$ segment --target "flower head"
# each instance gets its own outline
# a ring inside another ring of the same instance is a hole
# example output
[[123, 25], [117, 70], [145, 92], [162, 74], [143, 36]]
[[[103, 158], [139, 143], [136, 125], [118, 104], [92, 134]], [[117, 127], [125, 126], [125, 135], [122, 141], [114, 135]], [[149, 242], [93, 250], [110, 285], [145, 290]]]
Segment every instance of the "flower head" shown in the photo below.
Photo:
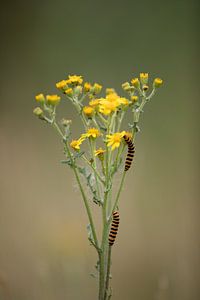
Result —
[[159, 78], [155, 78], [153, 84], [154, 87], [157, 88], [161, 86], [163, 84], [163, 80]]
[[121, 142], [121, 140], [123, 137], [125, 133], [125, 131], [121, 131], [123, 132], [117, 132], [113, 134], [109, 135], [106, 135], [107, 144], [108, 148], [109, 146], [113, 146], [111, 148], [111, 150], [115, 150], [114, 149], [119, 147]]
[[67, 81], [66, 79], [67, 84], [73, 84], [77, 85], [78, 84], [82, 84], [83, 81], [82, 76], [73, 75], [69, 75]]
[[83, 108], [83, 112], [87, 117], [91, 117], [92, 116], [94, 112], [94, 108], [90, 106], [86, 106], [84, 107]]
[[132, 84], [135, 88], [139, 88], [140, 84], [139, 79], [137, 78], [133, 78], [131, 81]]
[[36, 101], [40, 103], [44, 103], [45, 99], [44, 95], [41, 93], [35, 96]]
[[70, 144], [71, 147], [75, 150], [80, 150], [80, 146], [82, 142], [80, 139], [78, 140], [72, 140]]
[[65, 90], [64, 93], [69, 96], [72, 96], [73, 94], [73, 89], [71, 88], [69, 88]]
[[56, 87], [59, 89], [65, 89], [67, 86], [67, 80], [63, 80], [61, 81], [56, 83]]
[[47, 103], [54, 106], [59, 104], [61, 98], [59, 97], [61, 96], [55, 95], [47, 95], [46, 97]]
[[148, 82], [148, 73], [140, 73], [140, 80], [142, 84], [147, 84]]
[[102, 98], [99, 101], [99, 111], [105, 115], [108, 115], [115, 111], [116, 111], [116, 110], [119, 105], [118, 101], [110, 101], [106, 99]]
[[125, 97], [120, 97], [119, 100], [120, 104], [127, 106], [129, 105], [129, 103], [128, 99], [124, 98]]
[[110, 94], [115, 93], [115, 90], [112, 88], [107, 88], [106, 91], [106, 95]]
[[90, 130], [89, 128], [85, 135], [90, 138], [90, 137], [95, 138], [96, 138], [101, 135], [100, 131], [98, 129], [94, 128], [90, 128]]
[[96, 83], [95, 82], [92, 88], [92, 93], [95, 95], [101, 92], [102, 88], [102, 86], [100, 84]]
[[84, 85], [84, 92], [87, 92], [85, 93], [90, 92], [91, 88], [91, 84], [87, 82], [85, 82]]
[[131, 96], [131, 101], [134, 103], [138, 101], [138, 96]]
[[89, 104], [90, 106], [94, 108], [98, 106], [99, 104], [99, 99], [94, 99], [90, 101]]
[[102, 149], [103, 148], [98, 148], [100, 149], [95, 150], [94, 155], [95, 153], [95, 156], [103, 155], [104, 151], [105, 152], [107, 151]]

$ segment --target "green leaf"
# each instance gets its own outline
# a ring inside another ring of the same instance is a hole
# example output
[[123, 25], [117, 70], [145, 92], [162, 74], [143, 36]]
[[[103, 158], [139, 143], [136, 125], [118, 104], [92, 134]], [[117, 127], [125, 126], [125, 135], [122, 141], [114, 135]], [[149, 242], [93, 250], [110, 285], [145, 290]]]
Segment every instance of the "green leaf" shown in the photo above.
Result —
[[88, 239], [93, 246], [94, 244], [94, 240], [91, 228], [91, 225], [89, 224], [87, 225]]

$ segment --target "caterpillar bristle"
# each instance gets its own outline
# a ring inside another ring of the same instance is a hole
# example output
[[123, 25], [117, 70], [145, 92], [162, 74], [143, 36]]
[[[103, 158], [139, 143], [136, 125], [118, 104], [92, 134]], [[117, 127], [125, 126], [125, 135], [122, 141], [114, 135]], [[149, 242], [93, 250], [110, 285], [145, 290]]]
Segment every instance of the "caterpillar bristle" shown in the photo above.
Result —
[[123, 137], [128, 147], [128, 151], [125, 162], [125, 166], [124, 171], [128, 171], [131, 166], [133, 159], [135, 151], [135, 147], [132, 141], [131, 142], [131, 138], [126, 135], [123, 136]]
[[120, 219], [118, 211], [114, 211], [116, 212], [113, 212], [113, 218], [110, 230], [109, 237], [109, 246], [112, 246], [114, 243], [117, 235], [119, 224]]

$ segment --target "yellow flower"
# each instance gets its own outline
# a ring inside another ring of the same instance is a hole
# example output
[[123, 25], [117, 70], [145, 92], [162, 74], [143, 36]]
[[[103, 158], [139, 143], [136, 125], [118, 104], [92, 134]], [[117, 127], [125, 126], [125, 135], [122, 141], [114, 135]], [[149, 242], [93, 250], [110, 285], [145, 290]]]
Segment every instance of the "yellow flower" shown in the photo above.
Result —
[[95, 138], [96, 138], [101, 135], [101, 134], [98, 129], [94, 128], [89, 128], [91, 129], [88, 129], [87, 133], [86, 131], [86, 136], [90, 138], [90, 137]]
[[92, 116], [94, 112], [94, 108], [90, 106], [85, 106], [84, 108], [83, 106], [83, 111], [86, 116], [91, 117]]
[[64, 91], [65, 94], [69, 96], [72, 96], [73, 94], [73, 89], [72, 88], [68, 88], [68, 89]]
[[63, 80], [61, 81], [56, 83], [56, 87], [59, 89], [63, 89], [67, 87], [67, 80]]
[[140, 80], [142, 84], [147, 84], [148, 82], [148, 73], [140, 73]]
[[44, 95], [42, 93], [37, 95], [36, 94], [35, 98], [37, 102], [44, 103], [45, 99]]
[[92, 88], [93, 95], [94, 93], [95, 95], [101, 92], [102, 86], [100, 84], [96, 83], [95, 82]]
[[121, 140], [123, 137], [125, 133], [125, 131], [121, 131], [123, 132], [117, 132], [113, 134], [109, 135], [106, 135], [107, 143], [108, 148], [109, 146], [113, 146], [111, 148], [111, 150], [115, 150], [114, 149], [119, 147], [121, 142]]
[[106, 91], [106, 95], [110, 94], [115, 93], [115, 90], [112, 88], [107, 88]]
[[80, 145], [82, 144], [82, 140], [80, 139], [78, 140], [72, 140], [70, 144], [71, 147], [75, 150], [80, 150]]
[[68, 84], [82, 84], [83, 81], [82, 76], [73, 75], [69, 75], [67, 81], [66, 79], [67, 83]]
[[119, 99], [119, 97], [117, 93], [115, 92], [111, 92], [113, 93], [110, 93], [106, 95], [106, 99], [111, 102], [116, 101], [120, 100]]
[[99, 101], [100, 105], [99, 106], [99, 111], [105, 115], [108, 115], [115, 111], [116, 111], [117, 107], [119, 106], [119, 102], [117, 101], [110, 101], [106, 99], [102, 98]]
[[47, 103], [54, 106], [59, 104], [61, 98], [57, 95], [47, 95], [46, 97]]
[[135, 88], [139, 88], [140, 84], [139, 79], [137, 78], [133, 78], [131, 81], [132, 84]]
[[91, 89], [91, 84], [87, 82], [85, 82], [84, 87], [84, 92], [86, 92], [86, 93], [90, 91]]
[[129, 105], [129, 103], [128, 99], [124, 98], [125, 97], [120, 97], [119, 100], [120, 104], [127, 106]]
[[104, 150], [101, 148], [98, 149], [94, 151], [95, 156], [98, 156], [101, 155], [99, 156], [103, 155], [104, 152], [106, 152], [106, 150]]
[[154, 88], [158, 88], [159, 87], [163, 84], [163, 80], [159, 78], [155, 78], [153, 84]]
[[131, 96], [131, 101], [134, 103], [138, 101], [138, 96]]
[[124, 82], [122, 85], [123, 90], [126, 91], [130, 91], [131, 89], [130, 83], [128, 82]]
[[98, 106], [99, 104], [99, 99], [94, 99], [90, 101], [89, 104], [90, 106], [94, 108]]

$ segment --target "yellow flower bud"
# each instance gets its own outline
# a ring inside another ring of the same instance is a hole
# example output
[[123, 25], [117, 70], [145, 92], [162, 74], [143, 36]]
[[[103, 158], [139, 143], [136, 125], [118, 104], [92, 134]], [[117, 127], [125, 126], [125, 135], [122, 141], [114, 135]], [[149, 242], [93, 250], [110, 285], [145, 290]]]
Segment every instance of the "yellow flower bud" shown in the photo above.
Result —
[[159, 78], [155, 78], [153, 83], [153, 87], [156, 88], [160, 87], [163, 83], [163, 80]]
[[94, 112], [94, 108], [89, 106], [85, 106], [84, 108], [83, 106], [83, 112], [87, 117], [91, 117], [92, 116]]
[[140, 87], [140, 83], [138, 78], [133, 78], [131, 81], [132, 85], [136, 88], [139, 88]]
[[36, 101], [40, 103], [44, 103], [45, 102], [45, 98], [43, 94], [42, 93], [35, 96]]
[[104, 152], [105, 152], [107, 151], [102, 149], [102, 148], [98, 148], [100, 149], [95, 150], [94, 154], [96, 155], [94, 156], [98, 156], [99, 160], [102, 161], [104, 160]]
[[72, 95], [73, 97], [73, 89], [72, 88], [68, 88], [68, 89], [64, 91], [65, 94], [71, 97]]
[[96, 83], [95, 82], [92, 88], [93, 95], [94, 93], [95, 95], [101, 92], [102, 86], [100, 84]]
[[115, 91], [113, 88], [107, 88], [106, 91], [106, 95], [112, 94], [116, 92]]
[[61, 98], [57, 95], [48, 95], [46, 96], [47, 104], [51, 105], [54, 106], [55, 106], [59, 104]]
[[124, 82], [122, 85], [123, 90], [126, 91], [130, 91], [131, 89], [130, 83], [128, 82]]
[[43, 111], [40, 107], [36, 107], [33, 111], [34, 115], [35, 115], [41, 119], [44, 119]]
[[148, 82], [148, 73], [140, 73], [140, 80], [143, 85], [147, 84]]
[[87, 82], [85, 82], [84, 85], [84, 91], [85, 93], [90, 92], [91, 88], [91, 84]]
[[131, 96], [131, 101], [134, 103], [138, 101], [138, 96]]

